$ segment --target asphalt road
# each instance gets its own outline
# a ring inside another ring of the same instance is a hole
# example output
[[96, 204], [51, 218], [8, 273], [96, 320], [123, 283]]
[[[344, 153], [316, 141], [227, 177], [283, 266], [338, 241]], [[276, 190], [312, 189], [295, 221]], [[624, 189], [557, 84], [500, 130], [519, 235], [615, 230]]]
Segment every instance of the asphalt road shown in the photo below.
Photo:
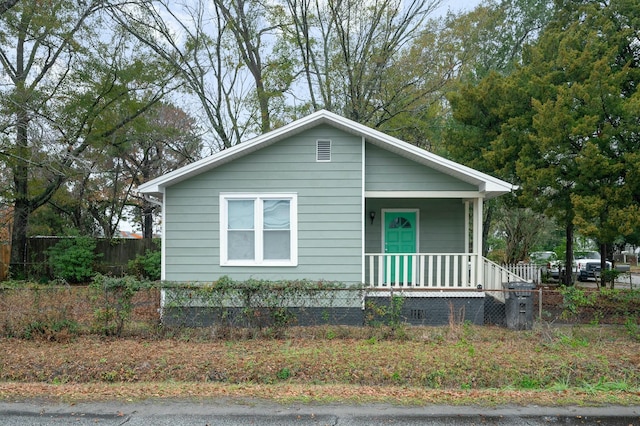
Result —
[[447, 426], [468, 425], [575, 425], [640, 426], [640, 407], [536, 407], [506, 407], [492, 408], [437, 406], [409, 407], [388, 405], [321, 405], [311, 404], [281, 405], [259, 401], [209, 400], [205, 402], [171, 401], [156, 401], [134, 403], [106, 402], [71, 405], [46, 403], [33, 401], [12, 403], [0, 402], [0, 424], [4, 426], [51, 425], [121, 425], [132, 426], [145, 425], [172, 426], [195, 425], [219, 425], [223, 426], [248, 425], [333, 425], [337, 426], [386, 425], [443, 425]]
[[626, 285], [630, 285], [633, 287], [632, 288], [636, 289], [640, 288], [640, 273], [635, 272], [633, 273], [629, 273], [621, 275], [618, 279], [616, 283], [616, 287], [618, 287], [618, 284]]
[[[626, 273], [622, 274], [616, 279], [615, 286], [616, 289], [640, 289], [640, 273], [636, 272], [631, 273]], [[587, 288], [596, 288], [598, 284], [594, 278], [590, 278], [589, 280], [581, 282], [577, 281], [575, 282], [577, 286]]]

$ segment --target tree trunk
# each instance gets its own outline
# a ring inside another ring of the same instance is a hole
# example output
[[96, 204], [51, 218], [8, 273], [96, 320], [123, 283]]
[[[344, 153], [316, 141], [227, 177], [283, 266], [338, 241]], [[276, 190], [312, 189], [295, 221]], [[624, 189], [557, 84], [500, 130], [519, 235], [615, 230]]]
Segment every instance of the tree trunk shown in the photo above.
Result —
[[565, 273], [563, 279], [563, 284], [568, 286], [573, 284], [573, 240], [574, 228], [573, 223], [569, 221], [566, 227], [566, 242], [565, 265]]
[[488, 253], [488, 239], [494, 211], [495, 209], [495, 203], [491, 202], [484, 205], [485, 210], [484, 213], [482, 242], [482, 246], [481, 248], [483, 257], [486, 257]]
[[27, 159], [29, 158], [28, 141], [28, 133], [27, 131], [29, 122], [28, 113], [23, 108], [19, 108], [17, 112], [16, 129], [16, 149], [15, 164], [12, 168], [15, 195], [11, 241], [10, 274], [14, 279], [25, 279], [27, 270], [27, 237], [28, 221], [32, 208], [29, 198], [28, 187], [28, 181], [29, 177]]
[[30, 209], [28, 203], [23, 199], [17, 199], [14, 204], [13, 223], [11, 239], [11, 249], [9, 273], [12, 279], [26, 279], [27, 275], [27, 236], [28, 218], [30, 214]]
[[143, 201], [142, 209], [142, 221], [143, 239], [153, 239], [153, 214], [154, 206], [150, 203], [146, 201]]
[[[607, 285], [606, 279], [610, 276], [606, 272], [606, 266], [607, 250], [607, 246], [604, 242], [599, 245], [599, 251], [601, 256], [600, 265], [600, 275], [599, 279], [600, 281], [599, 286], [602, 288], [606, 288], [606, 283]], [[613, 290], [614, 285], [612, 281], [611, 286]]]

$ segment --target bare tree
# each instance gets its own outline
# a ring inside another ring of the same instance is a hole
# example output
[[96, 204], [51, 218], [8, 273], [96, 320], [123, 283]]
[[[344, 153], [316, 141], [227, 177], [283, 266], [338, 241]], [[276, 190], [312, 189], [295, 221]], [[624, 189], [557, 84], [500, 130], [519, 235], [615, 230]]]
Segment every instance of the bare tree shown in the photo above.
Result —
[[406, 62], [411, 56], [411, 43], [423, 29], [426, 17], [437, 8], [441, 0], [375, 0], [283, 0], [268, 2], [253, 0], [214, 0], [210, 6], [203, 2], [179, 6], [163, 1], [138, 0], [124, 8], [111, 8], [113, 15], [134, 34], [179, 70], [191, 93], [197, 96], [220, 149], [236, 144], [249, 134], [263, 133], [302, 113], [324, 108], [331, 110], [363, 123], [379, 127], [400, 114], [414, 112], [416, 102], [428, 89], [423, 89], [425, 69], [412, 65], [411, 73], [406, 73]]
[[551, 226], [550, 220], [544, 216], [534, 212], [530, 209], [526, 208], [508, 208], [503, 205], [499, 210], [497, 228], [503, 235], [506, 241], [505, 261], [510, 264], [525, 260], [532, 249], [535, 245], [543, 236], [543, 230]]
[[[440, 1], [358, 0], [287, 0], [288, 10], [292, 17], [291, 35], [292, 43], [297, 46], [309, 100], [313, 109], [326, 108], [335, 111], [359, 122], [378, 127], [407, 108], [414, 99], [423, 95], [415, 75], [416, 68], [409, 70], [403, 64], [409, 56], [411, 44], [424, 28], [425, 19], [439, 6]], [[411, 92], [412, 99], [402, 99]]]
[[[123, 161], [123, 165], [130, 177], [129, 182], [133, 185], [137, 186], [154, 178], [199, 159], [202, 152], [202, 140], [197, 131], [198, 127], [194, 119], [180, 109], [172, 105], [164, 103], [159, 105], [145, 118], [146, 125], [134, 132], [130, 132], [119, 148], [119, 156]], [[144, 238], [153, 238], [153, 215], [159, 206], [144, 197], [126, 192], [123, 203], [135, 206], [139, 213]]]
[[269, 100], [274, 96], [273, 87], [267, 83], [267, 73], [265, 69], [273, 66], [264, 59], [263, 40], [274, 27], [269, 24], [263, 29], [256, 29], [265, 20], [262, 7], [256, 2], [246, 3], [242, 1], [228, 2], [214, 1], [212, 7], [202, 0], [179, 8], [162, 0], [157, 2], [139, 0], [124, 7], [112, 6], [110, 10], [114, 18], [179, 72], [186, 85], [186, 93], [197, 97], [201, 111], [205, 115], [209, 130], [215, 139], [213, 150], [225, 149], [242, 141], [247, 133], [269, 131], [271, 118]]

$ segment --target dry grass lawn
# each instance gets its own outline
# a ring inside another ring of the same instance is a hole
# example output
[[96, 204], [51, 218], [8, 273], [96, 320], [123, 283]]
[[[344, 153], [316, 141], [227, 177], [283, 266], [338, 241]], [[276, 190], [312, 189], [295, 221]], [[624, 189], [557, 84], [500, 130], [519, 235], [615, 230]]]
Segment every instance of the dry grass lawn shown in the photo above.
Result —
[[502, 328], [459, 325], [447, 327], [355, 328], [331, 326], [288, 329], [283, 339], [235, 335], [222, 339], [212, 336], [210, 329], [186, 329], [155, 337], [108, 338], [92, 335], [46, 337], [32, 340], [0, 338], [0, 399], [44, 398], [69, 401], [104, 399], [136, 400], [150, 398], [209, 398], [213, 397], [266, 398], [278, 401], [365, 402], [475, 404], [640, 404], [640, 343], [629, 336], [623, 327], [607, 326], [537, 327], [533, 330], [516, 332]]

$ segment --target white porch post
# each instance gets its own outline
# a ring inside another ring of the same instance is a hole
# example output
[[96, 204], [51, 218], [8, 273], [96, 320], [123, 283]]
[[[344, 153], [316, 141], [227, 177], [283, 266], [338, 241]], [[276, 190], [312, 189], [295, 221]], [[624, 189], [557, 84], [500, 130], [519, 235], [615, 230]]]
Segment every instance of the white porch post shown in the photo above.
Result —
[[162, 220], [161, 229], [161, 280], [164, 281], [166, 280], [166, 240], [167, 242], [166, 233], [166, 225], [167, 221], [166, 212], [167, 211], [166, 204], [166, 188], [162, 188], [161, 213], [161, 222]]
[[[361, 215], [362, 219], [361, 224], [361, 247], [362, 251], [361, 260], [361, 283], [371, 284], [366, 282], [366, 269], [365, 265], [366, 257], [365, 255], [366, 251], [366, 237], [365, 239], [367, 221], [366, 198], [365, 190], [366, 186], [366, 178], [365, 174], [366, 162], [366, 142], [364, 136], [361, 140], [361, 163], [362, 167], [361, 174]], [[364, 309], [365, 300], [363, 293], [362, 302], [362, 308]], [[369, 280], [373, 280], [372, 276]]]
[[464, 253], [469, 253], [470, 248], [469, 245], [470, 224], [469, 219], [470, 208], [470, 204], [468, 200], [465, 200], [464, 203], [465, 220], [464, 221]]
[[484, 270], [483, 272], [484, 263], [482, 260], [482, 247], [483, 225], [483, 198], [479, 197], [474, 199], [473, 212], [473, 251], [477, 256], [477, 283], [482, 285], [485, 289], [487, 283], [484, 283]]

